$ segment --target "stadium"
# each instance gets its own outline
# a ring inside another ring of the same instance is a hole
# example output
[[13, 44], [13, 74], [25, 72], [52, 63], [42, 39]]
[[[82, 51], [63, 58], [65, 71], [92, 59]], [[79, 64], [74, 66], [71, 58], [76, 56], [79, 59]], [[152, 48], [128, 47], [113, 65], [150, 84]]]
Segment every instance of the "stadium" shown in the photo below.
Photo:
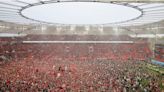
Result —
[[164, 92], [164, 1], [154, 0], [101, 0], [0, 0], [0, 92]]

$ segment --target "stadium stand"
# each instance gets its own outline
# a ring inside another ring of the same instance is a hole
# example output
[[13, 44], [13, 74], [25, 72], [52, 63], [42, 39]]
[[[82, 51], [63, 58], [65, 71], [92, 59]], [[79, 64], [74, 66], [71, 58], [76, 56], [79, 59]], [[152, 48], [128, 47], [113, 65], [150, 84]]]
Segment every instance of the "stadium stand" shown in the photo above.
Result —
[[[18, 41], [17, 43], [6, 43], [0, 46], [1, 55], [1, 59], [3, 59], [3, 63], [0, 64], [0, 90], [3, 92], [7, 91], [16, 92], [20, 91], [23, 92], [34, 92], [38, 91], [47, 92], [65, 92], [74, 91], [74, 92], [81, 91], [88, 92], [90, 91], [92, 92], [99, 91], [97, 92], [104, 91], [102, 92], [111, 91], [117, 92], [126, 91], [130, 92], [135, 91], [148, 91], [159, 92], [163, 89], [160, 86], [162, 82], [161, 81], [162, 77], [155, 73], [148, 72], [148, 70], [141, 66], [146, 66], [146, 61], [151, 57], [152, 53], [149, 48], [147, 43], [111, 44], [50, 44], [24, 44]], [[4, 57], [10, 59], [8, 63]]]

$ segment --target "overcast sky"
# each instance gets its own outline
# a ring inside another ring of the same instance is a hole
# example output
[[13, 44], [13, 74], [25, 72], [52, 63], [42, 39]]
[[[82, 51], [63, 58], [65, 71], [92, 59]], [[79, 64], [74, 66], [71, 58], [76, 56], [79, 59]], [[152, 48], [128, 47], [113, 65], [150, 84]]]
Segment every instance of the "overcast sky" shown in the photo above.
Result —
[[30, 18], [38, 20], [43, 21], [54, 23], [69, 24], [102, 24], [118, 22], [127, 20], [138, 17], [141, 13], [139, 10], [129, 7], [121, 5], [109, 4], [105, 3], [87, 2], [66, 2], [64, 3], [55, 3], [47, 4], [36, 6], [34, 6], [30, 8], [25, 9], [22, 13], [24, 15]]

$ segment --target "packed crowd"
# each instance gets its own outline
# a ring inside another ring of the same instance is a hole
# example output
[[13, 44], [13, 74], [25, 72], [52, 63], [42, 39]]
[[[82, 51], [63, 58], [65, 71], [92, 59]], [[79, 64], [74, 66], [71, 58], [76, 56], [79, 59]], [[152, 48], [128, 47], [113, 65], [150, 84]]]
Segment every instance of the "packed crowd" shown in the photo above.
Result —
[[[1, 47], [1, 55], [9, 55], [9, 56], [14, 58], [21, 57], [26, 57], [32, 55], [36, 57], [36, 58], [43, 57], [48, 59], [49, 57], [54, 56], [54, 58], [58, 59], [75, 61], [78, 60], [84, 61], [87, 60], [95, 60], [99, 59], [110, 60], [146, 60], [150, 58], [152, 54], [148, 46], [148, 44], [142, 43], [137, 43], [131, 44], [133, 43], [127, 44], [23, 44], [19, 43], [17, 44], [9, 45], [5, 45]], [[3, 48], [4, 47], [6, 48]]]
[[156, 44], [155, 49], [155, 59], [159, 61], [164, 62], [164, 45], [162, 45]]
[[50, 59], [45, 59], [42, 55], [42, 58], [35, 58], [32, 56], [27, 58], [21, 59], [17, 61], [10, 62], [0, 66], [0, 88], [1, 92], [56, 92], [162, 92], [162, 88], [164, 85], [164, 80], [162, 76], [156, 73], [151, 72], [146, 69], [145, 68], [145, 62], [141, 61], [142, 62], [132, 60], [128, 61], [116, 61], [104, 60], [82, 61], [73, 61], [57, 60], [52, 56], [48, 58]]
[[0, 62], [6, 62], [4, 63], [0, 63], [0, 92], [162, 92], [164, 85], [164, 80], [163, 76], [158, 73], [152, 72], [145, 68], [146, 62], [151, 56], [151, 52], [146, 43], [122, 44], [30, 44], [15, 43], [11, 44], [0, 45], [0, 59], [2, 59]]

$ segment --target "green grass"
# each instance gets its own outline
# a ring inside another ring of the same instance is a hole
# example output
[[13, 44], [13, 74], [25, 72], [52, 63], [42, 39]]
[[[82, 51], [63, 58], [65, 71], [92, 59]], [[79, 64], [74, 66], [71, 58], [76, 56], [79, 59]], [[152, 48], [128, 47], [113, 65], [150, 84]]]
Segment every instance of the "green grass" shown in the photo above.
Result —
[[148, 69], [161, 73], [159, 74], [164, 74], [164, 68], [151, 64], [147, 64], [146, 66]]
[[[164, 90], [164, 85], [162, 85], [162, 82], [164, 74], [164, 68], [160, 67], [159, 66], [147, 63], [145, 68], [146, 68], [147, 71], [152, 74], [157, 75], [158, 75], [159, 78], [160, 76], [160, 80], [158, 80], [158, 82], [160, 86], [158, 86], [162, 89], [160, 90]], [[145, 79], [140, 82], [145, 86], [147, 85], [148, 81], [149, 80]]]

